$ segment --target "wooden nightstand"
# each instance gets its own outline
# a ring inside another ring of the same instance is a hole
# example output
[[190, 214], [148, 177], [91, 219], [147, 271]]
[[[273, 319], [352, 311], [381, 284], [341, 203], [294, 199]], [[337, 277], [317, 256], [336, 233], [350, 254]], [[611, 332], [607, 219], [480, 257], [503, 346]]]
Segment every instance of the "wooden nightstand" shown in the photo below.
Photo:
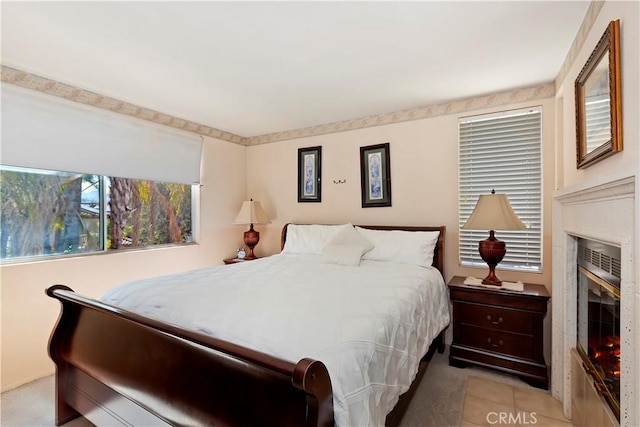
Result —
[[224, 259], [223, 261], [225, 265], [233, 264], [243, 262], [247, 262], [253, 260], [251, 259], [243, 259], [235, 258], [231, 258], [229, 259]]
[[543, 352], [543, 320], [546, 314], [549, 294], [543, 285], [525, 284], [523, 293], [490, 288], [468, 286], [463, 284], [465, 277], [455, 276], [448, 284], [453, 310], [453, 342], [450, 349], [449, 363], [451, 366], [464, 367], [472, 364], [491, 368], [517, 375], [533, 386], [548, 390], [548, 374]]

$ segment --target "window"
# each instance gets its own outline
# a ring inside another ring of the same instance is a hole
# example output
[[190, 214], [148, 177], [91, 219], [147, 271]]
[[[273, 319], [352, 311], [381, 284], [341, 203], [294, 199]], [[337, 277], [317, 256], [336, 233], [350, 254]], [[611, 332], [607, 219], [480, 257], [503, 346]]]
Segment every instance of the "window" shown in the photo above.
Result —
[[541, 107], [529, 109], [508, 111], [496, 114], [463, 118], [459, 120], [459, 248], [460, 262], [461, 266], [478, 267], [487, 266], [480, 256], [478, 250], [478, 242], [488, 237], [488, 231], [465, 230], [461, 228], [471, 214], [480, 195], [490, 193], [493, 188], [498, 193], [506, 193], [515, 212], [528, 229], [520, 231], [496, 231], [496, 237], [506, 243], [507, 253], [499, 267], [533, 272], [541, 271], [541, 254], [542, 184], [541, 151], [542, 140], [541, 127]]
[[0, 176], [0, 260], [83, 253], [193, 241], [192, 202], [196, 204], [200, 178], [202, 138], [189, 132], [151, 123], [62, 98], [8, 84], [2, 86], [2, 134]]
[[87, 253], [115, 249], [142, 247], [172, 243], [187, 243], [192, 241], [192, 185], [113, 177], [2, 166], [0, 172], [1, 225], [0, 232], [0, 251], [2, 260], [44, 256]]

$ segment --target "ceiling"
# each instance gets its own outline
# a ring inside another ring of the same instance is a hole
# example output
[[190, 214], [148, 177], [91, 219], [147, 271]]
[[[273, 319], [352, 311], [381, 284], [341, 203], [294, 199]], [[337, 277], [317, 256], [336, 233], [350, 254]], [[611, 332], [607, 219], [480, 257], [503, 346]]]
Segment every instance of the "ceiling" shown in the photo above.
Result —
[[119, 2], [1, 2], [2, 65], [17, 69], [245, 137], [251, 137], [415, 108], [552, 82], [559, 71], [589, 7], [590, 1], [521, 1], [303, 2], [241, 1]]

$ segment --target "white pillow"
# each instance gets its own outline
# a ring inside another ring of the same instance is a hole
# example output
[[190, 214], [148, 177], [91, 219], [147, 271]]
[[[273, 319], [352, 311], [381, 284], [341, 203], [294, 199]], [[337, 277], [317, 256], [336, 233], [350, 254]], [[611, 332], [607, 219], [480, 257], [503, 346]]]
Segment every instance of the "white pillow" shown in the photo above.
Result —
[[323, 250], [336, 235], [343, 229], [353, 228], [352, 224], [334, 225], [324, 225], [314, 224], [310, 225], [290, 224], [287, 227], [286, 241], [282, 253], [313, 254], [322, 256]]
[[349, 266], [358, 266], [360, 262], [362, 254], [366, 251], [366, 246], [362, 245], [340, 244], [329, 244], [324, 248], [323, 257], [325, 262], [335, 264]]
[[323, 253], [325, 262], [341, 265], [355, 266], [359, 265], [361, 257], [364, 253], [374, 248], [374, 245], [361, 235], [352, 227], [342, 229], [336, 236], [331, 239], [328, 245], [324, 248]]
[[433, 265], [433, 256], [439, 233], [438, 231], [427, 232], [413, 231], [389, 230], [373, 230], [356, 227], [356, 231], [369, 241], [375, 245], [373, 249], [363, 255], [362, 259], [403, 263], [427, 267]]
[[329, 245], [354, 245], [363, 246], [364, 248], [363, 254], [373, 249], [374, 245], [371, 241], [367, 240], [363, 235], [357, 232], [355, 228], [353, 226], [349, 227], [346, 227], [342, 229], [330, 240]]

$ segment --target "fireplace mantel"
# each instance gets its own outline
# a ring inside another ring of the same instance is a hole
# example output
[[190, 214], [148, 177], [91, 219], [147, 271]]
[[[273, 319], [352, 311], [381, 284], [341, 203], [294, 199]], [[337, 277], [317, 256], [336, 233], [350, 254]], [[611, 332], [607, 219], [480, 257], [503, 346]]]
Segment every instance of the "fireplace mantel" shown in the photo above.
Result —
[[621, 352], [626, 355], [621, 361], [623, 379], [621, 385], [621, 410], [620, 425], [625, 427], [640, 426], [640, 406], [636, 404], [640, 398], [640, 370], [637, 362], [640, 358], [640, 295], [637, 282], [636, 252], [638, 243], [638, 208], [637, 167], [630, 170], [617, 170], [556, 192], [553, 201], [553, 278], [552, 301], [552, 365], [551, 388], [554, 396], [563, 402], [565, 416], [571, 417], [571, 392], [572, 376], [571, 349], [576, 346], [577, 236], [619, 246], [621, 250]]
[[606, 182], [593, 186], [582, 186], [574, 188], [565, 189], [556, 193], [555, 199], [562, 204], [583, 203], [594, 201], [603, 201], [623, 197], [633, 197], [635, 190], [635, 176], [627, 176], [616, 180]]

